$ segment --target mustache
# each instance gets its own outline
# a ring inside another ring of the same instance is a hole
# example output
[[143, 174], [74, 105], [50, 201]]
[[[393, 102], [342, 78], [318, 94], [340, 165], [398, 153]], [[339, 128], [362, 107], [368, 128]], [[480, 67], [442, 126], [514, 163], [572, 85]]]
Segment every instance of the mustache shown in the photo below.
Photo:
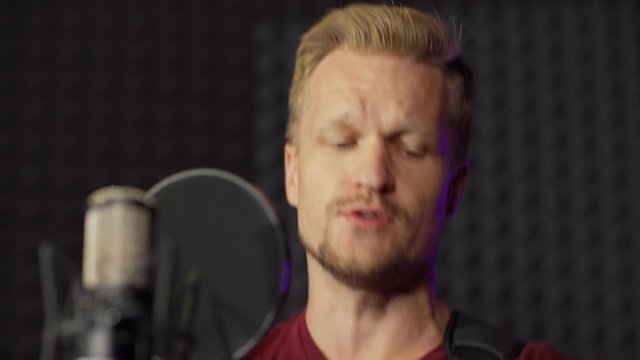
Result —
[[410, 223], [411, 218], [408, 211], [384, 197], [372, 192], [367, 192], [365, 193], [360, 193], [347, 197], [339, 198], [331, 202], [327, 207], [327, 214], [332, 215], [338, 213], [343, 209], [355, 205], [363, 205], [379, 207], [389, 216], [396, 221], [405, 224]]

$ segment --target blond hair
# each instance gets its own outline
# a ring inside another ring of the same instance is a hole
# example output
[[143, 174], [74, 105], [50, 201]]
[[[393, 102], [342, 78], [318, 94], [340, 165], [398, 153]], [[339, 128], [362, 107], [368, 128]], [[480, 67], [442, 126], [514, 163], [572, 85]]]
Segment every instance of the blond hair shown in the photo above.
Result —
[[306, 89], [309, 78], [321, 60], [333, 50], [340, 47], [355, 51], [378, 52], [388, 53], [415, 61], [440, 67], [445, 75], [447, 100], [445, 116], [452, 146], [454, 162], [466, 160], [471, 122], [471, 73], [459, 56], [460, 32], [450, 31], [448, 27], [439, 17], [410, 8], [390, 5], [354, 4], [343, 8], [332, 10], [302, 36], [301, 41], [297, 49], [292, 82], [289, 94], [289, 118], [287, 126], [286, 138], [289, 143], [297, 143], [297, 124], [306, 103]]

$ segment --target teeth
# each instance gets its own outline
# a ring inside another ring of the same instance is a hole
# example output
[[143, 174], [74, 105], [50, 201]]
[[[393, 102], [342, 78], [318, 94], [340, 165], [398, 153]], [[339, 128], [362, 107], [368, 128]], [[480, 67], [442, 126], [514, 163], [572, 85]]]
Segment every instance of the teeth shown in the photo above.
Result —
[[368, 219], [372, 219], [377, 218], [377, 215], [375, 213], [367, 212], [360, 212], [360, 214], [363, 218]]

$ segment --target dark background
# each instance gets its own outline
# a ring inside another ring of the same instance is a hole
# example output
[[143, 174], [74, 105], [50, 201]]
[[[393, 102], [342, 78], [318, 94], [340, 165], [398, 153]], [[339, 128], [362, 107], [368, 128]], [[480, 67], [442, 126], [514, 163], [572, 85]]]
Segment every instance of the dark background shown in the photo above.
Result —
[[[10, 360], [37, 359], [43, 316], [36, 246], [47, 238], [74, 261], [80, 263], [84, 201], [90, 191], [109, 184], [125, 184], [148, 188], [171, 173], [194, 167], [213, 167], [231, 171], [257, 184], [270, 196], [286, 222], [293, 248], [294, 281], [284, 317], [302, 308], [306, 297], [303, 253], [295, 242], [295, 213], [285, 205], [283, 187], [282, 151], [288, 83], [298, 35], [329, 8], [345, 1], [236, 0], [52, 2], [31, 0], [0, 4], [0, 274], [0, 358]], [[559, 349], [586, 359], [632, 359], [640, 357], [640, 248], [639, 241], [640, 127], [640, 11], [636, 1], [469, 1], [404, 2], [426, 9], [436, 8], [444, 17], [457, 16], [465, 34], [463, 52], [475, 70], [477, 82], [470, 182], [457, 217], [448, 226], [439, 263], [441, 293], [452, 305], [512, 329], [520, 337], [546, 341]]]

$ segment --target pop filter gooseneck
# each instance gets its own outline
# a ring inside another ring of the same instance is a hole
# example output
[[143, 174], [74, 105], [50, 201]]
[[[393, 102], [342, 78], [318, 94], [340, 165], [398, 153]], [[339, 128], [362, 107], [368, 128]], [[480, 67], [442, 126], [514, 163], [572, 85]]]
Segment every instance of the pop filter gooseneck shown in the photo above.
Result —
[[[287, 243], [280, 222], [265, 196], [252, 185], [235, 175], [217, 169], [193, 169], [172, 175], [151, 188], [146, 194], [155, 198], [157, 213], [155, 231], [158, 247], [172, 243], [168, 248], [178, 274], [163, 278], [162, 269], [157, 270], [160, 282], [195, 274], [199, 280], [198, 290], [192, 296], [192, 344], [189, 358], [193, 360], [226, 359], [239, 359], [255, 346], [272, 324], [277, 312], [287, 293], [290, 279], [290, 263]], [[160, 315], [168, 318], [159, 322], [175, 322], [181, 310], [166, 303], [154, 304], [156, 311], [167, 310], [168, 314]], [[163, 291], [171, 287], [156, 285], [156, 291]], [[174, 299], [178, 297], [172, 288], [169, 298]]]

